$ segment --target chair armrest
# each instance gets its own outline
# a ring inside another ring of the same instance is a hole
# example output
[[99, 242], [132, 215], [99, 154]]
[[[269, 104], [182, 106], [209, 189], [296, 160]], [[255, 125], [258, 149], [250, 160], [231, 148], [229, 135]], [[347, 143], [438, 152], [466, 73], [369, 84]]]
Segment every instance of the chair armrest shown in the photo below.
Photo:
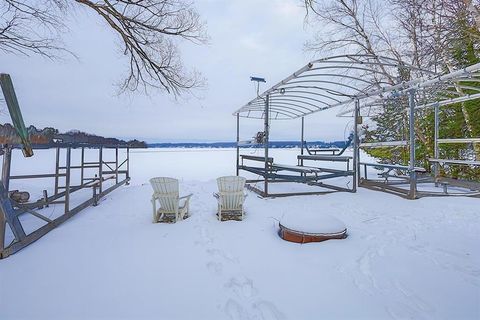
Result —
[[179, 200], [185, 199], [189, 198], [188, 199], [193, 196], [193, 194], [189, 194], [189, 195], [181, 197], [179, 197]]

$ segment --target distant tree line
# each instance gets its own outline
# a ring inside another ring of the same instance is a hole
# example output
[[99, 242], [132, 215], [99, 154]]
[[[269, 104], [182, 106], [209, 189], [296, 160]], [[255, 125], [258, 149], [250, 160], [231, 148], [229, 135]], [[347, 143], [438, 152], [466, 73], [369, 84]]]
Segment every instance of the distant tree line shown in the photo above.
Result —
[[[126, 141], [115, 138], [108, 138], [76, 130], [72, 130], [65, 133], [60, 133], [59, 130], [52, 127], [47, 127], [42, 129], [38, 129], [32, 125], [28, 127], [29, 137], [32, 144], [45, 144], [66, 143], [89, 144], [115, 145], [124, 146], [128, 146], [134, 148], [146, 148], [147, 144], [143, 141], [135, 140], [137, 139]], [[21, 141], [14, 127], [10, 123], [3, 124], [5, 125], [0, 124], [0, 144], [20, 144]]]

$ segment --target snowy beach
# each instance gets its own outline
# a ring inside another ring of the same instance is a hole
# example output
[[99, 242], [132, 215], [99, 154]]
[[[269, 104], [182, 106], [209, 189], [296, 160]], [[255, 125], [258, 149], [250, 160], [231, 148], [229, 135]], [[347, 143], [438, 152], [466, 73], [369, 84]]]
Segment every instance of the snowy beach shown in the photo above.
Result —
[[[480, 209], [478, 199], [461, 197], [427, 198], [411, 201], [396, 196], [360, 188], [357, 193], [340, 192], [321, 196], [299, 196], [286, 198], [262, 199], [250, 191], [245, 203], [246, 215], [244, 221], [219, 222], [215, 215], [217, 205], [212, 193], [217, 191], [216, 177], [235, 174], [235, 149], [144, 149], [131, 151], [131, 184], [120, 188], [103, 199], [97, 207], [89, 207], [30, 246], [0, 262], [0, 319], [478, 319], [480, 315]], [[301, 245], [284, 241], [278, 237], [278, 221], [285, 214], [298, 211], [321, 215], [328, 214], [344, 222], [348, 229], [348, 238]], [[152, 224], [151, 189], [147, 179], [156, 176], [170, 176], [180, 179], [180, 195], [192, 193], [190, 218], [175, 224]], [[283, 163], [293, 162], [298, 149], [271, 150], [276, 159]], [[33, 170], [26, 159], [19, 159], [18, 166], [12, 170]], [[36, 161], [48, 156], [39, 152]]]

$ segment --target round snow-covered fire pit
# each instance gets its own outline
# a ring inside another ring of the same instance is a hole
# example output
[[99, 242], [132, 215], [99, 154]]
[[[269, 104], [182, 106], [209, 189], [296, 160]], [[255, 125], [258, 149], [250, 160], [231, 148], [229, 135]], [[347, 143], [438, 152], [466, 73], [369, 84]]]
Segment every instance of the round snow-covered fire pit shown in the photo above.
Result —
[[319, 242], [331, 239], [343, 239], [347, 237], [347, 229], [343, 222], [330, 216], [317, 213], [291, 213], [284, 216], [279, 223], [280, 228], [279, 233], [280, 237], [285, 240], [298, 243]]

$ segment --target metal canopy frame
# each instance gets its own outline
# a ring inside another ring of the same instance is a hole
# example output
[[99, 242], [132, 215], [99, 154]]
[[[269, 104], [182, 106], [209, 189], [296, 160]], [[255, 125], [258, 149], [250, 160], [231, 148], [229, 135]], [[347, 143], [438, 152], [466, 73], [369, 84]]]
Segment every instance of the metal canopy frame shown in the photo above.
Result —
[[[388, 173], [392, 169], [390, 165], [361, 163], [364, 167], [364, 176], [359, 172], [359, 185], [369, 188], [394, 193], [409, 199], [414, 199], [427, 196], [436, 196], [457, 195], [480, 197], [480, 183], [473, 181], [466, 181], [446, 178], [439, 175], [441, 165], [465, 165], [479, 168], [480, 162], [454, 159], [439, 159], [439, 144], [458, 143], [480, 143], [480, 137], [468, 138], [448, 138], [440, 139], [439, 134], [439, 114], [442, 108], [453, 104], [480, 99], [480, 87], [472, 86], [472, 83], [480, 83], [480, 62], [468, 67], [442, 75], [423, 77], [393, 87], [388, 96], [370, 101], [362, 105], [363, 116], [372, 116], [372, 114], [381, 113], [385, 104], [406, 103], [400, 99], [408, 95], [408, 106], [404, 110], [408, 115], [410, 137], [408, 141], [384, 141], [365, 143], [361, 143], [360, 147], [372, 148], [379, 147], [396, 147], [400, 146], [409, 147], [410, 151], [410, 158], [408, 167], [399, 165], [395, 166], [396, 170], [408, 173], [409, 178], [402, 182], [396, 181], [388, 181], [388, 177], [395, 177]], [[428, 159], [433, 168], [433, 176], [425, 175], [426, 169], [414, 167], [416, 142], [414, 125], [416, 112], [427, 108], [434, 109], [434, 158]], [[387, 170], [380, 175], [385, 179], [368, 179], [367, 172], [367, 166], [373, 166]], [[417, 188], [419, 183], [432, 183], [437, 187], [442, 186], [443, 191], [418, 191]], [[355, 111], [354, 108], [345, 107], [337, 116], [352, 116]], [[462, 188], [469, 191], [448, 193], [448, 185]], [[409, 191], [398, 186], [406, 183], [410, 185]], [[417, 180], [417, 175], [424, 176]]]
[[264, 100], [268, 96], [270, 100], [270, 113], [269, 117], [273, 120], [292, 119], [303, 117], [313, 113], [340, 106], [354, 107], [356, 100], [375, 100], [384, 98], [392, 91], [406, 88], [406, 83], [399, 77], [393, 79], [388, 75], [400, 72], [407, 74], [438, 76], [435, 73], [402, 63], [394, 59], [380, 56], [355, 54], [357, 55], [345, 55], [330, 57], [313, 61], [278, 83], [234, 112], [234, 116], [238, 113], [240, 117], [261, 119], [265, 117]]
[[[472, 82], [480, 82], [480, 63], [443, 75], [417, 68], [387, 57], [355, 54], [330, 57], [313, 61], [253, 99], [233, 113], [237, 118], [237, 176], [240, 169], [245, 169], [240, 163], [239, 142], [240, 118], [263, 119], [265, 128], [263, 180], [265, 184], [262, 196], [268, 196], [268, 182], [276, 180], [268, 156], [269, 128], [271, 120], [279, 120], [302, 119], [302, 155], [304, 144], [303, 137], [305, 116], [336, 107], [342, 107], [337, 116], [354, 116], [353, 188], [349, 191], [355, 192], [357, 187], [362, 181], [360, 177], [360, 143], [358, 135], [358, 126], [362, 121], [362, 111], [382, 107], [388, 102], [396, 101], [401, 98], [408, 101], [408, 114], [410, 130], [409, 141], [394, 142], [398, 145], [408, 145], [410, 150], [409, 166], [398, 166], [398, 169], [407, 171], [410, 188], [405, 195], [408, 199], [415, 199], [420, 195], [417, 191], [417, 175], [421, 170], [415, 167], [415, 111], [422, 108], [439, 107], [459, 102], [472, 100], [480, 98], [480, 88], [471, 85]], [[438, 152], [438, 112], [437, 110], [436, 127], [436, 149]], [[392, 78], [391, 74], [397, 74], [397, 78]], [[386, 145], [390, 142], [379, 142]], [[441, 163], [437, 161], [436, 167]]]

